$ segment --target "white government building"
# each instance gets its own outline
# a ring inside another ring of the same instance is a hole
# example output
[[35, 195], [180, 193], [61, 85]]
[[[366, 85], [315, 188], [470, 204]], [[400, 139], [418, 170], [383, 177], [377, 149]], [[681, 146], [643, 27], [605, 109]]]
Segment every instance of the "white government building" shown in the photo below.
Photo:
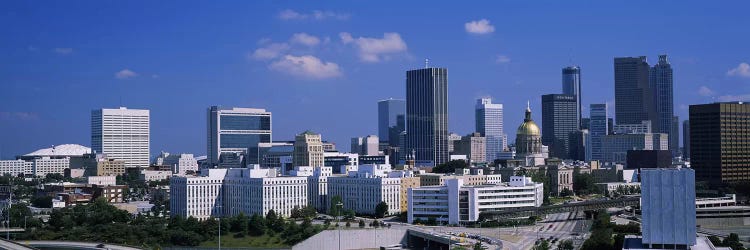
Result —
[[250, 169], [245, 168], [229, 169], [204, 169], [199, 176], [175, 176], [170, 179], [170, 203], [172, 216], [194, 217], [200, 219], [206, 219], [211, 217], [230, 216], [236, 215], [241, 212], [247, 215], [256, 214], [266, 215], [272, 208], [277, 214], [288, 217], [295, 206], [303, 207], [308, 205], [307, 177], [277, 177], [276, 171], [272, 169], [261, 169], [256, 166]]
[[412, 223], [418, 219], [424, 221], [434, 217], [438, 222], [446, 222], [450, 224], [458, 224], [462, 222], [470, 222], [477, 221], [482, 212], [491, 211], [497, 211], [509, 208], [524, 207], [538, 207], [542, 205], [543, 199], [543, 183], [533, 183], [530, 177], [518, 176], [512, 176], [509, 183], [493, 184], [470, 186], [464, 186], [464, 179], [447, 179], [444, 186], [430, 186], [414, 188], [410, 188], [408, 192], [408, 222]]
[[[390, 164], [368, 164], [358, 166], [356, 171], [350, 171], [347, 176], [333, 176], [327, 178], [328, 186], [327, 194], [329, 203], [331, 198], [335, 196], [341, 196], [344, 209], [351, 209], [360, 214], [375, 214], [375, 207], [382, 201], [388, 205], [388, 214], [395, 214], [400, 212], [400, 203], [401, 177], [409, 177], [401, 171], [392, 171]], [[328, 204], [329, 208], [337, 204]]]

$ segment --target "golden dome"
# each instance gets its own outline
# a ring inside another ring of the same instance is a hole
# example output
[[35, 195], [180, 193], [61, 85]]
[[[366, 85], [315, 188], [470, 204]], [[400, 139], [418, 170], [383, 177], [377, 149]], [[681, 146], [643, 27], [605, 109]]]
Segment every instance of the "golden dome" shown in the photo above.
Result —
[[517, 135], [534, 135], [539, 136], [541, 135], [539, 127], [536, 124], [531, 118], [531, 112], [530, 107], [527, 107], [525, 114], [525, 118], [523, 123], [518, 127], [517, 131]]

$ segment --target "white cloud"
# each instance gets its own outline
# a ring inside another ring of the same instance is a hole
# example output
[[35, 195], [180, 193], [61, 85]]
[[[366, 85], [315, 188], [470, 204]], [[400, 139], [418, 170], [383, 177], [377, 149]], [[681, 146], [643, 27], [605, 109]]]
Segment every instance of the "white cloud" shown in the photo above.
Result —
[[698, 94], [702, 96], [707, 97], [714, 96], [716, 93], [714, 91], [709, 88], [705, 86], [701, 86], [698, 91]]
[[736, 68], [730, 69], [726, 74], [729, 76], [737, 76], [741, 77], [750, 78], [750, 64], [744, 62], [739, 64]]
[[406, 52], [407, 46], [398, 33], [384, 33], [383, 38], [371, 38], [365, 37], [353, 38], [350, 33], [343, 32], [339, 34], [341, 41], [345, 44], [353, 43], [358, 49], [360, 59], [365, 62], [378, 62], [389, 57], [391, 55]]
[[265, 47], [259, 48], [249, 55], [250, 58], [258, 60], [264, 60], [273, 59], [279, 57], [283, 53], [289, 49], [289, 45], [285, 43], [272, 43]]
[[54, 48], [54, 52], [58, 54], [65, 55], [70, 54], [74, 51], [73, 50], [72, 48]]
[[496, 62], [499, 63], [507, 63], [511, 62], [511, 58], [505, 55], [498, 55], [496, 59]]
[[317, 45], [321, 42], [319, 38], [315, 36], [307, 34], [308, 33], [295, 33], [290, 40], [290, 42], [294, 43], [301, 44], [312, 47]]
[[721, 102], [726, 102], [745, 101], [750, 101], [750, 94], [745, 94], [743, 95], [729, 95], [719, 96], [718, 99]]
[[318, 79], [322, 79], [338, 77], [343, 75], [337, 63], [329, 62], [325, 62], [314, 56], [310, 55], [297, 56], [287, 55], [270, 65], [269, 68], [278, 72], [287, 73], [300, 77], [304, 77]]
[[114, 76], [118, 79], [125, 79], [132, 78], [137, 76], [139, 75], [135, 72], [128, 69], [123, 69], [123, 70], [116, 72]]
[[323, 20], [328, 19], [341, 20], [345, 20], [349, 19], [350, 15], [342, 13], [338, 13], [331, 11], [327, 11], [315, 10], [310, 13], [302, 13], [289, 9], [281, 11], [278, 15], [278, 17], [283, 20], [306, 20], [310, 19], [315, 20]]
[[488, 34], [494, 32], [495, 28], [494, 26], [490, 24], [489, 20], [485, 19], [480, 19], [482, 20], [473, 21], [466, 23], [465, 24], [465, 28], [466, 32], [474, 34]]

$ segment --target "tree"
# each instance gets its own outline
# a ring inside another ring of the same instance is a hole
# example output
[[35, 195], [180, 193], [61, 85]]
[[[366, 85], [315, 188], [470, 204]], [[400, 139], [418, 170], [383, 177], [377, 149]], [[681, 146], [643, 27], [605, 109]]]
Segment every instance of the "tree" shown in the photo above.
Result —
[[386, 202], [382, 201], [379, 203], [378, 203], [375, 209], [375, 214], [377, 218], [382, 218], [387, 214], [388, 210], [388, 206]]
[[730, 247], [733, 250], [745, 250], [745, 249], [742, 243], [740, 242], [738, 234], [734, 233], [730, 233], [729, 237], [725, 238], [722, 243], [722, 246]]
[[377, 228], [381, 227], [380, 226], [380, 220], [379, 222], [376, 218], [376, 220], [373, 220], [372, 225], [372, 227]]
[[341, 216], [343, 203], [342, 201], [342, 197], [337, 195], [336, 196], [332, 196], [330, 200], [329, 210], [329, 214], [335, 216]]
[[365, 221], [362, 219], [360, 219], [359, 222], [359, 228], [365, 228], [366, 224], [365, 226]]
[[565, 188], [560, 192], [559, 196], [564, 197], [571, 196], [573, 194], [571, 190], [567, 188]]
[[351, 224], [348, 220], [345, 225], [348, 229], [349, 228], [351, 227]]
[[351, 209], [347, 209], [343, 211], [344, 220], [345, 220], [349, 221], [354, 219], [356, 215], [355, 211]]
[[313, 218], [317, 215], [317, 211], [314, 207], [310, 206], [306, 206], [301, 209], [301, 213], [304, 218], [312, 219]]
[[481, 242], [476, 242], [473, 246], [472, 250], [487, 250], [487, 248], [482, 245]]
[[456, 168], [457, 169], [468, 168], [469, 166], [467, 162], [463, 160], [451, 160], [451, 161], [439, 165], [433, 168], [432, 171], [434, 173], [454, 173]]
[[296, 205], [292, 208], [290, 217], [293, 218], [301, 218], [303, 217], [302, 212], [299, 206], [297, 205]]
[[543, 239], [541, 242], [533, 247], [532, 250], [549, 250], [550, 246], [548, 241]]
[[583, 195], [592, 194], [598, 192], [598, 188], [595, 184], [595, 180], [591, 174], [581, 173], [578, 174], [574, 174], [573, 183], [573, 190], [576, 194]]
[[427, 219], [426, 225], [434, 226], [437, 225], [437, 219], [433, 217], [431, 217]]
[[261, 216], [257, 214], [253, 214], [250, 219], [248, 223], [248, 228], [249, 234], [255, 236], [259, 236], [264, 234], [266, 229], [266, 219]]
[[575, 250], [574, 245], [572, 240], [565, 240], [559, 243], [557, 250]]
[[248, 229], [249, 219], [245, 214], [241, 212], [240, 214], [232, 218], [230, 222], [230, 230], [233, 232], [246, 232]]

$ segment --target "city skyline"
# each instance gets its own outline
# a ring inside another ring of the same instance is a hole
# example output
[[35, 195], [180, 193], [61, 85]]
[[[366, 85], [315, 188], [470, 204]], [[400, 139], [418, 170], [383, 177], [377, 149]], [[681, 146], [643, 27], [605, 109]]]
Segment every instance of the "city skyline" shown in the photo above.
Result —
[[[684, 119], [688, 118], [687, 105], [742, 99], [748, 101], [750, 70], [746, 58], [736, 51], [744, 46], [748, 36], [725, 31], [742, 29], [747, 23], [736, 7], [719, 13], [695, 5], [677, 6], [691, 18], [665, 15], [661, 12], [622, 4], [594, 4], [593, 8], [604, 6], [642, 11], [642, 20], [618, 21], [627, 11], [615, 12], [602, 10], [587, 17], [569, 19], [570, 23], [555, 24], [571, 15], [556, 12], [557, 4], [541, 7], [524, 4], [499, 4], [497, 8], [460, 8], [448, 18], [439, 19], [425, 13], [410, 18], [430, 18], [446, 34], [434, 35], [435, 28], [420, 30], [398, 15], [391, 21], [371, 22], [389, 9], [343, 4], [324, 6], [259, 4], [226, 11], [220, 21], [201, 16], [186, 23], [169, 21], [145, 28], [122, 17], [109, 17], [94, 21], [93, 16], [75, 15], [101, 7], [75, 3], [68, 6], [26, 6], [34, 3], [12, 3], [0, 16], [0, 20], [18, 24], [2, 32], [7, 39], [1, 48], [7, 56], [0, 60], [6, 66], [0, 73], [4, 89], [0, 96], [0, 158], [7, 159], [52, 145], [74, 143], [90, 146], [89, 112], [93, 109], [125, 107], [151, 110], [151, 154], [161, 151], [205, 154], [205, 107], [212, 106], [262, 108], [274, 113], [274, 139], [291, 140], [297, 134], [308, 129], [321, 133], [324, 138], [345, 149], [351, 136], [377, 134], [376, 101], [389, 98], [404, 99], [403, 72], [422, 67], [423, 58], [430, 58], [430, 64], [451, 69], [448, 107], [450, 131], [463, 135], [473, 132], [473, 124], [464, 122], [473, 118], [474, 99], [491, 96], [506, 108], [505, 122], [514, 126], [522, 121], [525, 101], [530, 99], [534, 110], [541, 110], [540, 94], [559, 93], [560, 68], [576, 64], [582, 67], [583, 116], [588, 118], [588, 104], [607, 103], [614, 115], [614, 93], [612, 58], [649, 55], [649, 64], [656, 64], [655, 55], [667, 54], [675, 71], [674, 114]], [[550, 43], [544, 40], [555, 36], [561, 25], [583, 25], [593, 20], [602, 22], [572, 33], [591, 34], [594, 30], [604, 32], [603, 36], [587, 36]], [[120, 5], [103, 6], [102, 15], [120, 12], [144, 16], [144, 23], [161, 17], [150, 13], [174, 7], [154, 2], [148, 11]], [[537, 33], [510, 24], [515, 18], [531, 12], [549, 16], [526, 23]], [[301, 62], [315, 62], [323, 63], [323, 73], [311, 76], [293, 67]], [[343, 126], [330, 120], [331, 110], [342, 112], [337, 115], [361, 122], [361, 126]], [[605, 38], [613, 32], [623, 32], [614, 38], [637, 34], [653, 38], [643, 40]], [[386, 51], [368, 50], [369, 42], [382, 42], [394, 48]], [[275, 47], [284, 53], [269, 60], [257, 59], [272, 56]], [[429, 7], [439, 16], [442, 3]], [[170, 21], [190, 17], [172, 13]], [[723, 38], [695, 41], [694, 36]], [[207, 91], [211, 88], [233, 89], [237, 91]], [[399, 13], [413, 10], [417, 6], [405, 6]], [[690, 33], [676, 29], [689, 24]], [[541, 121], [541, 112], [534, 112], [534, 120]], [[228, 26], [214, 31], [213, 27], [220, 24]], [[183, 8], [199, 8], [187, 2]], [[603, 30], [609, 24], [620, 29]], [[659, 27], [649, 26], [660, 21], [665, 24]], [[506, 130], [511, 142], [515, 135]], [[170, 34], [171, 38], [160, 36], [162, 32]], [[582, 14], [592, 9], [580, 8]], [[186, 34], [185, 40], [175, 33]]]

